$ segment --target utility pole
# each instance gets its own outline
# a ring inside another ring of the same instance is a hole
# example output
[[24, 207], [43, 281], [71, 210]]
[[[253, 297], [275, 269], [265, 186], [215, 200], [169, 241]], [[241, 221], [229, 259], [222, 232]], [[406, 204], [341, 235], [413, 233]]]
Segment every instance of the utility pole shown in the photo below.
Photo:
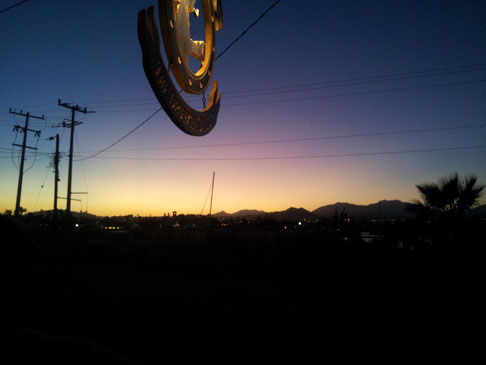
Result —
[[54, 205], [53, 210], [54, 208], [53, 214], [54, 222], [58, 221], [57, 220], [58, 211], [57, 207], [58, 195], [58, 182], [60, 181], [59, 176], [59, 163], [60, 159], [59, 146], [59, 134], [55, 134], [57, 135], [54, 137], [50, 137], [49, 140], [56, 140], [56, 151], [54, 157], [54, 172], [55, 176], [54, 181]]
[[71, 212], [72, 178], [73, 149], [74, 137], [74, 127], [83, 123], [75, 121], [75, 112], [79, 112], [85, 114], [90, 113], [94, 113], [94, 111], [88, 111], [86, 107], [82, 108], [77, 105], [72, 105], [69, 103], [62, 103], [59, 98], [58, 105], [71, 110], [71, 120], [70, 124], [63, 123], [63, 127], [71, 128], [70, 139], [69, 165], [68, 170], [68, 183], [66, 211], [69, 216]]
[[212, 212], [213, 195], [214, 185], [215, 176], [215, 172], [213, 172], [212, 186], [211, 191], [211, 196], [210, 209], [209, 216], [211, 216]]
[[21, 116], [25, 116], [26, 118], [24, 127], [17, 125], [14, 126], [14, 130], [18, 132], [19, 131], [24, 134], [22, 146], [14, 143], [13, 146], [22, 147], [20, 167], [19, 168], [19, 175], [17, 195], [16, 201], [15, 214], [17, 218], [20, 214], [20, 207], [21, 195], [23, 179], [23, 173], [25, 157], [25, 148], [36, 150], [38, 149], [34, 147], [27, 146], [27, 134], [29, 131], [34, 133], [39, 137], [41, 132], [37, 130], [33, 130], [28, 128], [29, 118], [32, 118], [44, 120], [44, 116], [41, 117], [32, 115], [30, 113], [16, 112], [10, 108], [8, 113]]
[[58, 215], [58, 210], [57, 206], [58, 200], [58, 182], [60, 181], [59, 176], [59, 163], [60, 159], [59, 148], [59, 133], [54, 137], [49, 137], [48, 140], [56, 140], [56, 151], [54, 155], [54, 176], [55, 174], [54, 181], [54, 198], [52, 230], [53, 234], [52, 247], [52, 252], [55, 256], [56, 249], [57, 237]]

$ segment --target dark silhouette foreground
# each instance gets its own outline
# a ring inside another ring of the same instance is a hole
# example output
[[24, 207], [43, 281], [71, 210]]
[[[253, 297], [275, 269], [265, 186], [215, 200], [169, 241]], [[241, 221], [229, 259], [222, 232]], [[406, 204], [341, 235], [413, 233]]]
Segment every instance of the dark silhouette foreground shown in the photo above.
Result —
[[270, 252], [239, 248], [224, 240], [213, 248], [178, 244], [170, 249], [170, 256], [134, 255], [84, 258], [76, 256], [51, 257], [28, 247], [17, 255], [15, 266], [28, 275], [19, 276], [14, 289], [23, 294], [12, 313], [10, 347], [17, 354], [18, 364], [33, 360], [49, 359], [48, 363], [130, 363], [157, 364], [161, 362], [200, 361], [224, 357], [250, 360], [261, 352], [271, 359], [293, 356], [328, 355], [340, 346], [361, 344], [368, 339], [396, 340], [406, 338], [419, 329], [422, 335], [433, 331], [434, 309], [432, 305], [431, 258], [426, 250], [418, 255], [409, 250], [395, 251], [369, 247], [327, 248], [304, 242], [293, 242], [288, 251]]

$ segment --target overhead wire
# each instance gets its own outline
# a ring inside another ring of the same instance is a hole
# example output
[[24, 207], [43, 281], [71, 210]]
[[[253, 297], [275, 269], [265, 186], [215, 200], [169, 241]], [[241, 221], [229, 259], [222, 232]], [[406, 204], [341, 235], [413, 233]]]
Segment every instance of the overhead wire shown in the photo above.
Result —
[[280, 1], [281, 0], [277, 0], [253, 22], [235, 39], [220, 53], [215, 57], [215, 60], [217, 60], [221, 57], [235, 44], [254, 26], [270, 12]]
[[39, 192], [35, 201], [33, 210], [35, 211], [37, 206], [38, 201], [40, 197], [42, 191], [44, 187], [47, 177], [47, 176], [49, 172], [49, 167], [48, 167], [46, 172], [42, 183], [40, 188]]
[[[385, 93], [390, 93], [404, 91], [409, 91], [426, 89], [444, 87], [465, 85], [482, 83], [486, 82], [486, 79], [478, 79], [480, 80], [475, 80], [432, 84], [407, 87], [402, 87], [386, 89], [370, 90], [336, 94], [322, 95], [303, 97], [298, 97], [282, 99], [252, 101], [230, 104], [222, 104], [221, 108], [252, 105], [263, 104], [269, 104], [285, 102], [293, 102], [315, 100], [364, 95], [371, 95]], [[143, 112], [152, 111], [153, 109], [142, 108], [138, 109], [98, 110], [97, 113], [116, 113], [139, 112]], [[135, 105], [126, 105], [126, 107], [137, 106]], [[156, 105], [158, 103], [155, 102], [150, 104]]]
[[209, 144], [202, 145], [182, 146], [153, 147], [149, 148], [138, 148], [130, 149], [114, 150], [111, 152], [122, 152], [145, 151], [160, 150], [183, 149], [208, 148], [219, 147], [227, 147], [253, 145], [265, 144], [286, 143], [311, 141], [326, 140], [341, 139], [365, 137], [383, 136], [392, 135], [435, 132], [469, 129], [482, 128], [486, 127], [486, 123], [480, 123], [482, 124], [466, 125], [417, 129], [399, 130], [395, 131], [373, 132], [349, 134], [299, 138], [255, 141], [249, 141], [229, 143]]
[[233, 157], [189, 158], [169, 158], [147, 157], [130, 157], [108, 156], [100, 156], [95, 158], [101, 159], [120, 160], [158, 161], [240, 161], [285, 160], [312, 159], [334, 158], [347, 157], [371, 156], [384, 155], [392, 155], [418, 153], [444, 152], [451, 151], [486, 149], [486, 145], [473, 145], [471, 146], [460, 146], [437, 148], [416, 149], [392, 151], [379, 151], [358, 153], [340, 154], [314, 155], [300, 155], [278, 156], [243, 157]]
[[[261, 88], [257, 88], [244, 90], [224, 91], [225, 99], [234, 97], [227, 95], [242, 94], [250, 94], [255, 92], [290, 89], [295, 89], [304, 88], [321, 85], [328, 85], [324, 88], [330, 88], [362, 85], [366, 83], [370, 83], [396, 81], [407, 79], [441, 76], [453, 74], [482, 71], [486, 69], [486, 64], [472, 64], [467, 65], [443, 68], [428, 69], [409, 72], [394, 73], [371, 76], [334, 80], [325, 80], [317, 82], [296, 84], [273, 87]], [[105, 105], [108, 104], [117, 104], [124, 103], [124, 106], [135, 106], [152, 105], [158, 103], [152, 98], [147, 99], [125, 99], [115, 100], [93, 101], [88, 101], [83, 103], [97, 105], [97, 108], [119, 107], [121, 105]], [[305, 90], [298, 90], [294, 92], [313, 90], [316, 89], [307, 89]], [[247, 95], [251, 97], [256, 95]]]
[[34, 158], [32, 163], [29, 167], [24, 170], [24, 173], [28, 172], [34, 166], [36, 161], [37, 161], [37, 156], [38, 154], [37, 149], [40, 137], [40, 135], [37, 135], [36, 145], [34, 149], [35, 153], [34, 151], [33, 156], [34, 154], [33, 158]]
[[224, 104], [220, 107], [229, 107], [242, 106], [262, 104], [267, 104], [287, 102], [305, 101], [314, 100], [319, 100], [331, 98], [345, 97], [352, 96], [365, 95], [369, 95], [392, 92], [406, 91], [417, 90], [442, 87], [463, 85], [483, 83], [486, 82], [486, 79], [477, 80], [456, 82], [445, 83], [439, 84], [433, 84], [418, 86], [376, 90], [355, 92], [339, 94], [314, 96], [297, 98], [287, 99], [281, 99], [262, 101], [246, 102], [242, 103], [228, 104]]
[[444, 68], [426, 69], [407, 72], [391, 73], [372, 76], [357, 77], [344, 79], [332, 80], [326, 80], [309, 83], [303, 83], [272, 87], [258, 88], [245, 90], [229, 91], [225, 91], [225, 94], [247, 93], [254, 92], [266, 91], [283, 89], [307, 87], [321, 85], [335, 84], [339, 86], [345, 86], [351, 83], [370, 80], [383, 81], [394, 81], [394, 78], [401, 79], [401, 77], [408, 78], [415, 78], [439, 76], [455, 73], [472, 72], [485, 70], [486, 63], [480, 63], [478, 64], [473, 64], [458, 66]]
[[[273, 91], [261, 92], [243, 96], [241, 95], [230, 95], [225, 97], [225, 99], [247, 97], [251, 97], [271, 95], [281, 94], [302, 92], [307, 91], [311, 91], [334, 88], [340, 87], [357, 86], [367, 85], [382, 82], [397, 81], [414, 79], [427, 77], [447, 75], [462, 73], [472, 71], [462, 71], [446, 72], [438, 74], [407, 76], [395, 78], [382, 79], [363, 81], [350, 83], [346, 84], [328, 85], [324, 85], [304, 88], [287, 90]], [[481, 71], [486, 69], [485, 67]]]
[[[16, 169], [18, 170], [20, 169], [19, 164], [20, 163], [16, 163], [14, 158], [15, 146], [17, 139], [18, 135], [18, 131], [15, 127], [15, 138], [13, 144], [12, 142], [11, 155], [12, 162]], [[20, 159], [20, 157], [17, 158]]]
[[[431, 133], [482, 128], [486, 128], [486, 122], [474, 124], [428, 128], [395, 130], [395, 131], [371, 132], [348, 134], [298, 138], [288, 139], [281, 139], [254, 141], [249, 141], [226, 143], [213, 144], [195, 145], [176, 146], [156, 147], [122, 149], [112, 150], [112, 152], [124, 152], [147, 151], [163, 150], [186, 149], [211, 148], [245, 146], [250, 145], [273, 144], [283, 143], [306, 142], [325, 140], [332, 140], [354, 138], [358, 138], [375, 137], [397, 135], [421, 133]], [[80, 151], [78, 147], [79, 158], [84, 158], [83, 153], [87, 153], [92, 151]], [[45, 156], [49, 155], [52, 153], [39, 151], [38, 154]], [[4, 150], [5, 153], [11, 149], [0, 147], [0, 154]]]
[[0, 10], [0, 14], [5, 12], [11, 9], [21, 5], [29, 1], [30, 0], [25, 0], [21, 1], [6, 8]]
[[76, 161], [82, 161], [90, 159], [97, 156], [102, 153], [119, 143], [137, 130], [141, 127], [151, 119], [158, 113], [163, 109], [159, 108], [152, 114], [138, 125], [123, 136], [108, 146], [101, 150], [89, 156], [82, 158]]

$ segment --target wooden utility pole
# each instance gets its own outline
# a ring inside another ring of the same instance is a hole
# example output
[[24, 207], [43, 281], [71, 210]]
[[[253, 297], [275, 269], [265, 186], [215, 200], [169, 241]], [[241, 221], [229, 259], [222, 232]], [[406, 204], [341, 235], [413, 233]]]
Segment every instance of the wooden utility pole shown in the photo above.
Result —
[[73, 149], [74, 137], [74, 127], [83, 123], [75, 121], [75, 112], [79, 112], [85, 114], [90, 113], [94, 113], [94, 111], [88, 111], [86, 107], [82, 108], [77, 105], [72, 105], [69, 103], [62, 103], [59, 98], [58, 105], [71, 110], [71, 121], [69, 125], [63, 122], [63, 126], [66, 127], [71, 128], [70, 139], [69, 165], [68, 170], [68, 183], [66, 211], [69, 216], [71, 212], [72, 178]]
[[27, 146], [27, 134], [29, 131], [34, 133], [39, 137], [41, 132], [37, 130], [33, 130], [28, 128], [29, 118], [32, 118], [44, 120], [44, 116], [41, 117], [32, 115], [30, 113], [16, 112], [11, 110], [10, 108], [8, 113], [21, 116], [25, 116], [26, 118], [24, 127], [17, 125], [14, 126], [14, 130], [18, 132], [19, 131], [24, 134], [22, 146], [14, 143], [13, 146], [22, 147], [21, 158], [19, 169], [19, 176], [17, 194], [15, 211], [15, 215], [17, 218], [20, 214], [21, 190], [22, 192], [23, 175], [25, 156], [25, 148], [36, 150], [38, 149], [34, 147]]
[[48, 138], [50, 140], [56, 140], [56, 150], [53, 161], [54, 165], [54, 199], [53, 212], [52, 231], [53, 235], [52, 240], [52, 252], [54, 256], [56, 249], [57, 237], [58, 215], [58, 209], [57, 205], [58, 201], [58, 182], [60, 181], [59, 176], [59, 163], [60, 159], [59, 148], [59, 134], [55, 134], [57, 136]]
[[59, 163], [60, 159], [59, 146], [59, 134], [55, 134], [57, 135], [54, 137], [50, 137], [49, 140], [56, 140], [56, 151], [54, 155], [54, 176], [55, 174], [54, 181], [54, 201], [53, 212], [54, 222], [58, 221], [57, 220], [58, 210], [57, 206], [58, 196], [58, 182], [60, 181], [59, 176]]

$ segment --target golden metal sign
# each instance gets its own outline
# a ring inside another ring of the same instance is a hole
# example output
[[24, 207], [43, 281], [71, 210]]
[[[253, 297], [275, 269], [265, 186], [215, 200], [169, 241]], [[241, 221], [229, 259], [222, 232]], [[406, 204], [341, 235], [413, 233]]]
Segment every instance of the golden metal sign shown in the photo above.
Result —
[[[217, 81], [213, 81], [207, 107], [202, 110], [194, 110], [182, 97], [168, 73], [172, 71], [175, 79], [182, 90], [191, 94], [201, 94], [208, 88], [213, 72], [215, 56], [215, 32], [222, 28], [222, 13], [221, 0], [202, 0], [202, 11], [204, 18], [205, 40], [192, 40], [190, 34], [190, 16], [200, 17], [199, 9], [195, 7], [196, 0], [159, 0], [158, 4], [161, 32], [169, 65], [167, 69], [160, 52], [160, 39], [155, 19], [155, 10], [153, 6], [139, 12], [138, 23], [138, 32], [139, 40], [142, 50], [144, 71], [159, 102], [170, 118], [182, 131], [191, 135], [200, 136], [207, 134], [213, 129], [216, 123], [220, 105], [220, 97]], [[200, 68], [194, 73], [189, 66], [189, 60], [190, 56], [201, 62]]]

